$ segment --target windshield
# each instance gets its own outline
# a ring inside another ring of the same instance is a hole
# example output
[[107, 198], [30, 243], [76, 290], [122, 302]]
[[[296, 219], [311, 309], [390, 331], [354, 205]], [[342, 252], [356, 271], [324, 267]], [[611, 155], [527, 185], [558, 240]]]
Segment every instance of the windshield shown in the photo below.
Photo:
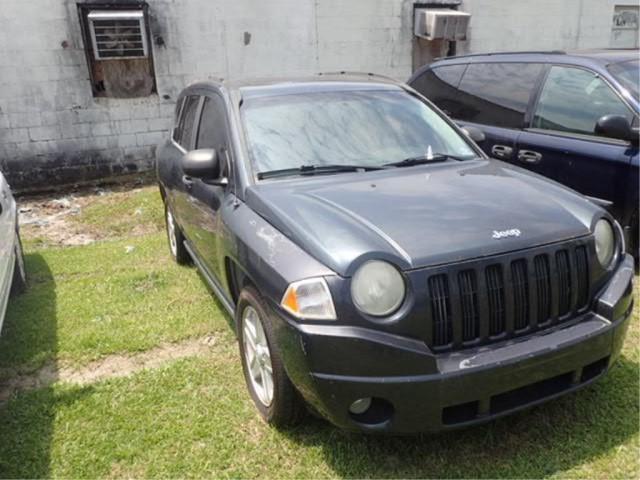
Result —
[[360, 90], [346, 91], [318, 92], [249, 98], [244, 101], [241, 109], [249, 151], [255, 171], [261, 173], [285, 169], [294, 169], [309, 165], [360, 165], [364, 167], [378, 167], [412, 157], [444, 154], [466, 159], [478, 157], [476, 153], [462, 137], [437, 114], [421, 101], [403, 91]]
[[609, 65], [606, 67], [612, 75], [632, 94], [634, 98], [639, 99], [640, 97], [639, 91], [640, 89], [640, 60], [632, 60]]

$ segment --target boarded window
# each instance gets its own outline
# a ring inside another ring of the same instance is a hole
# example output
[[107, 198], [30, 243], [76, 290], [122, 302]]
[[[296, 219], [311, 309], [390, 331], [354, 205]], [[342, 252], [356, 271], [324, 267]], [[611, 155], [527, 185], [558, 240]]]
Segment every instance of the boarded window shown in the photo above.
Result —
[[156, 92], [156, 88], [152, 60], [147, 7], [146, 3], [108, 4], [92, 4], [78, 4], [94, 97], [132, 98], [148, 96]]

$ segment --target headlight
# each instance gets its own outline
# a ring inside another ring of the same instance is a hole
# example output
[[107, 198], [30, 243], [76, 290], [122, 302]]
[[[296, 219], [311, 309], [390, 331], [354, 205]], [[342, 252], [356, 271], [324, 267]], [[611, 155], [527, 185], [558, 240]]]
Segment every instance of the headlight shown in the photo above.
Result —
[[608, 268], [614, 256], [615, 250], [615, 237], [613, 229], [609, 221], [602, 219], [597, 222], [594, 230], [596, 254], [600, 263], [604, 268]]
[[386, 316], [391, 314], [399, 308], [405, 297], [405, 284], [402, 275], [393, 265], [383, 261], [370, 261], [365, 263], [358, 269], [353, 277], [351, 285], [351, 293], [353, 301], [357, 308], [367, 314], [374, 316]]
[[288, 287], [281, 301], [281, 306], [290, 313], [295, 316], [302, 319], [321, 320], [336, 320], [336, 315], [330, 291], [326, 282], [323, 278], [312, 278], [291, 283]]

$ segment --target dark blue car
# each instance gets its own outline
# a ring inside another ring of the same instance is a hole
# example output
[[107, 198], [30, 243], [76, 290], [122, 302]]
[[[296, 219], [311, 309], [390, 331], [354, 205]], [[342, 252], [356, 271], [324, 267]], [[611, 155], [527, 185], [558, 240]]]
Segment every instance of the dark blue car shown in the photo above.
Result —
[[568, 188], [509, 164], [487, 158], [464, 131], [406, 85], [372, 75], [326, 75], [313, 78], [235, 83], [199, 83], [184, 90], [179, 97], [173, 134], [158, 150], [157, 165], [171, 254], [180, 263], [193, 261], [230, 316], [237, 335], [247, 388], [263, 419], [279, 427], [299, 421], [307, 407], [341, 427], [352, 430], [403, 433], [449, 429], [492, 419], [588, 385], [606, 373], [619, 354], [632, 310], [633, 262], [623, 250], [623, 230], [608, 212]]
[[460, 124], [478, 127], [485, 133], [486, 140], [479, 145], [490, 156], [528, 169], [571, 187], [605, 208], [618, 220], [625, 230], [628, 251], [638, 256], [639, 157], [638, 153], [639, 75], [639, 52], [635, 50], [602, 50], [569, 53], [547, 52], [481, 54], [441, 59], [417, 71], [408, 83]]

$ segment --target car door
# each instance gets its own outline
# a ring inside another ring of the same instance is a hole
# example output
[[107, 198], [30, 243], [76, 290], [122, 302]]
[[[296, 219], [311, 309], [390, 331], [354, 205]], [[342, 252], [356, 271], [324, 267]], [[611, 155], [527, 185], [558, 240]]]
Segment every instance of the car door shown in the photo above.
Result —
[[[201, 179], [191, 179], [189, 202], [189, 214], [185, 217], [187, 222], [185, 226], [187, 237], [201, 262], [211, 276], [219, 283], [223, 275], [224, 266], [220, 256], [222, 236], [222, 228], [219, 215], [227, 189], [226, 185], [215, 184]], [[220, 163], [221, 173], [220, 179], [228, 178], [230, 165], [229, 142], [229, 136], [225, 104], [221, 96], [217, 94], [203, 97], [203, 103], [199, 115], [199, 123], [196, 132], [195, 149], [215, 149]]]
[[193, 215], [192, 180], [184, 175], [182, 168], [182, 158], [188, 152], [194, 149], [197, 126], [197, 116], [200, 110], [202, 98], [195, 94], [184, 98], [182, 107], [177, 125], [174, 131], [174, 137], [168, 155], [171, 157], [168, 162], [173, 172], [168, 176], [173, 179], [174, 183], [169, 193], [175, 219], [186, 238], [191, 241], [188, 227], [192, 222], [189, 217]]
[[459, 64], [439, 66], [427, 70], [410, 81], [413, 87], [432, 101], [462, 127], [469, 125], [481, 129], [485, 134], [486, 139], [478, 145], [489, 155], [504, 161], [513, 161], [518, 136], [525, 124], [525, 113], [534, 96], [535, 87], [543, 71], [542, 65], [537, 63], [509, 62], [499, 62], [481, 63], [475, 62], [468, 64]]
[[13, 200], [8, 185], [0, 173], [0, 329], [1, 331], [5, 311], [12, 280], [14, 243], [15, 241], [15, 216]]
[[543, 68], [541, 64], [533, 63], [499, 62], [495, 63], [473, 63], [468, 66], [458, 87], [462, 107], [457, 114], [458, 123], [462, 126], [471, 125], [481, 129], [485, 134], [486, 140], [479, 145], [488, 155], [503, 161], [513, 162], [518, 138], [524, 125], [526, 110], [533, 97], [535, 87]]
[[597, 136], [594, 132], [597, 120], [605, 115], [614, 114], [622, 115], [633, 121], [634, 114], [607, 82], [595, 72], [579, 67], [559, 65], [553, 65], [549, 69], [534, 107], [530, 124], [518, 139], [516, 159], [519, 165], [555, 180], [582, 193], [610, 210], [614, 216], [619, 217], [625, 201], [627, 177], [630, 171], [630, 163], [633, 150], [629, 142]]

